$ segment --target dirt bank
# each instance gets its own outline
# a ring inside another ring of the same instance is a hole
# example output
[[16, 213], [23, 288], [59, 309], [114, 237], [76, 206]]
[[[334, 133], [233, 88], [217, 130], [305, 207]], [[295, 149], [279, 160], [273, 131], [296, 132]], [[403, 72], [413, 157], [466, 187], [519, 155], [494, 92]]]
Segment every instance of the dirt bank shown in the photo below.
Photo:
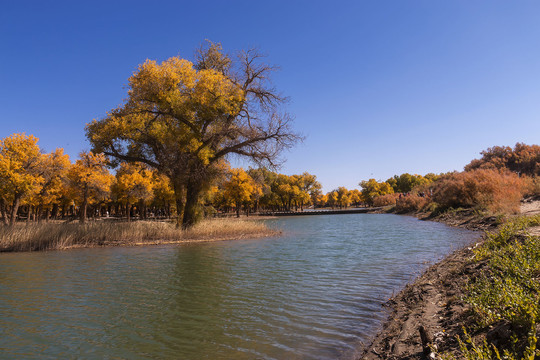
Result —
[[[462, 328], [470, 323], [467, 314], [468, 305], [462, 301], [462, 290], [470, 278], [475, 276], [486, 263], [470, 261], [473, 255], [472, 249], [479, 244], [474, 245], [456, 251], [438, 263], [430, 267], [413, 283], [408, 285], [397, 295], [388, 301], [385, 305], [391, 311], [388, 319], [369, 345], [364, 348], [358, 358], [369, 360], [379, 359], [404, 360], [428, 358], [424, 351], [421, 333], [425, 331], [428, 341], [435, 345], [440, 353], [457, 351], [459, 346], [456, 340], [456, 335], [463, 335]], [[432, 219], [453, 225], [477, 229], [493, 228], [497, 223], [497, 218], [482, 219], [472, 214], [461, 213], [456, 216], [448, 215]], [[540, 213], [540, 199], [532, 199], [523, 203], [521, 210], [523, 215], [534, 215]], [[540, 227], [530, 229], [530, 233], [540, 233]], [[487, 334], [487, 336], [497, 336], [497, 334]], [[494, 328], [494, 332], [501, 330]]]

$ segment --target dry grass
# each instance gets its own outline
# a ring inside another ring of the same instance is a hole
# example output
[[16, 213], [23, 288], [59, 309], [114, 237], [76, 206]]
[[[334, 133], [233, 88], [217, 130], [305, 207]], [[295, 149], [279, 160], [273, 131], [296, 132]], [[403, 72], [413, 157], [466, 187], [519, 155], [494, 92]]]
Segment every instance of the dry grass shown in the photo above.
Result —
[[279, 232], [269, 229], [262, 221], [250, 220], [224, 219], [213, 219], [203, 221], [190, 230], [184, 231], [175, 228], [173, 224], [165, 222], [153, 222], [145, 221], [126, 223], [128, 222], [93, 222], [82, 225], [77, 223], [64, 223], [18, 224], [14, 228], [0, 227], [0, 251], [24, 251], [57, 250], [79, 247], [113, 246], [118, 245], [136, 245], [157, 244], [240, 239], [274, 235]]

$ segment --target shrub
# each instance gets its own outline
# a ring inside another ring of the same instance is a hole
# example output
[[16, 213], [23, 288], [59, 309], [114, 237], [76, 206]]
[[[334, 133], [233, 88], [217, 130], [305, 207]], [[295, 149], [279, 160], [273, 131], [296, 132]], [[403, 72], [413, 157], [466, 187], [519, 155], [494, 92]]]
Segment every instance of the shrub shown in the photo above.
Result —
[[536, 177], [528, 178], [527, 181], [527, 186], [526, 195], [531, 196], [540, 196], [540, 176], [534, 176]]
[[420, 196], [416, 194], [408, 194], [410, 195], [403, 196], [397, 200], [396, 205], [396, 211], [400, 213], [415, 212], [421, 210], [428, 205], [429, 199], [425, 197]]
[[520, 178], [517, 174], [509, 172], [501, 172], [491, 169], [478, 169], [476, 170], [459, 173], [452, 173], [444, 176], [433, 185], [433, 200], [444, 208], [466, 207], [489, 211], [493, 213], [518, 213], [522, 196], [526, 193], [527, 187], [527, 182], [525, 178]]
[[378, 207], [382, 206], [395, 205], [396, 201], [399, 196], [399, 194], [388, 194], [384, 195], [378, 196], [373, 199], [373, 206]]

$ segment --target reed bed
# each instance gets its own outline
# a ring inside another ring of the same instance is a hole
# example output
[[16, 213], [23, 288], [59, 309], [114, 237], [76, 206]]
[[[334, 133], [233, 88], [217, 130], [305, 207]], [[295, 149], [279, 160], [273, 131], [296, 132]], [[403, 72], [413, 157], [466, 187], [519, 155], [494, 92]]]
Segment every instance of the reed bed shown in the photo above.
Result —
[[167, 222], [144, 221], [130, 222], [103, 221], [91, 222], [85, 224], [73, 223], [18, 224], [13, 227], [0, 227], [0, 252], [13, 251], [26, 251], [59, 250], [80, 247], [94, 247], [101, 246], [157, 244], [240, 239], [274, 235], [279, 232], [269, 229], [263, 222], [254, 220], [218, 219], [205, 220], [188, 230], [176, 229], [173, 223]]

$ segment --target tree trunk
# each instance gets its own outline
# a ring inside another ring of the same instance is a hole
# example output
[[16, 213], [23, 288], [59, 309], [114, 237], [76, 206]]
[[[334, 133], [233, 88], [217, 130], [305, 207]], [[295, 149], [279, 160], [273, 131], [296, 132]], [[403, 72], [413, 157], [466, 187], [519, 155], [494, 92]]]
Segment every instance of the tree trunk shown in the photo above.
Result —
[[202, 190], [202, 185], [200, 181], [190, 180], [187, 185], [186, 190], [186, 201], [184, 209], [184, 214], [182, 224], [182, 228], [185, 229], [191, 228], [196, 222], [196, 211], [199, 199], [199, 196]]
[[7, 216], [5, 203], [4, 199], [0, 198], [0, 215], [2, 219], [3, 224], [7, 226], [8, 224], [8, 220]]
[[183, 221], [185, 208], [184, 195], [184, 185], [179, 182], [181, 181], [176, 180], [174, 181], [173, 182], [173, 188], [175, 197], [176, 209], [177, 212], [176, 227], [177, 228], [183, 227]]
[[147, 214], [146, 216], [147, 209], [146, 205], [143, 200], [141, 200], [139, 206], [140, 219], [142, 220], [146, 220], [147, 218]]
[[127, 222], [130, 222], [131, 220], [131, 208], [129, 202], [127, 202], [126, 205], [126, 210]]
[[12, 208], [11, 210], [10, 221], [9, 225], [12, 227], [14, 226], [16, 221], [18, 209], [20, 204], [21, 195], [17, 194], [16, 194], [14, 198]]
[[59, 208], [58, 204], [54, 203], [51, 212], [51, 218], [55, 220], [56, 220], [58, 216]]
[[88, 200], [86, 193], [83, 198], [83, 200], [80, 211], [80, 223], [85, 225], [87, 212]]

